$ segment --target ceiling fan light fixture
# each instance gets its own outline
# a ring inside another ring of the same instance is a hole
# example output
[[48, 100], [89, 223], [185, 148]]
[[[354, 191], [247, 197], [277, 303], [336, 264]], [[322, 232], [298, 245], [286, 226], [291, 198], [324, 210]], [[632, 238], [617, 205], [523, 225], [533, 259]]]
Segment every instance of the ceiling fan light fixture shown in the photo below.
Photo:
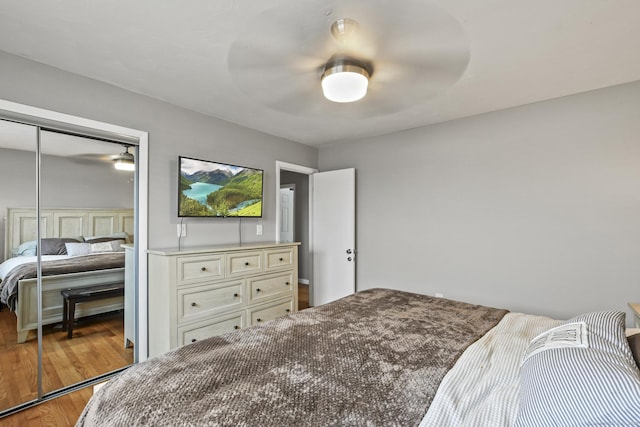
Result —
[[135, 159], [133, 154], [129, 153], [128, 148], [129, 147], [125, 147], [126, 151], [118, 155], [113, 157], [114, 165], [115, 169], [123, 171], [135, 171]]
[[132, 160], [126, 159], [119, 159], [115, 161], [114, 165], [115, 169], [123, 171], [135, 171], [135, 164]]
[[353, 63], [336, 62], [327, 64], [321, 79], [321, 84], [324, 96], [331, 101], [341, 103], [347, 103], [356, 101], [361, 99], [367, 94], [368, 84], [370, 74], [363, 66]]

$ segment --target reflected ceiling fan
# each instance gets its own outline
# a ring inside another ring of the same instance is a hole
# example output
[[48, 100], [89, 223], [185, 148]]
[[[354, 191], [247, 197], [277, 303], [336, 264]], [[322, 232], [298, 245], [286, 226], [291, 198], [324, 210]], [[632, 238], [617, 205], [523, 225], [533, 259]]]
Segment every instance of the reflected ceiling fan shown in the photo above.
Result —
[[72, 158], [82, 162], [110, 162], [114, 164], [115, 169], [127, 171], [135, 171], [135, 158], [133, 154], [129, 152], [129, 146], [123, 144], [124, 151], [118, 154], [85, 153], [72, 156]]
[[424, 100], [435, 97], [455, 84], [463, 74], [469, 62], [469, 44], [461, 25], [451, 16], [435, 5], [419, 0], [396, 2], [385, 0], [344, 0], [324, 1], [317, 0], [302, 2], [286, 2], [275, 8], [265, 10], [238, 32], [238, 39], [232, 43], [227, 58], [230, 75], [240, 90], [250, 97], [274, 109], [298, 116], [337, 115], [347, 118], [355, 116], [392, 114], [407, 109]]

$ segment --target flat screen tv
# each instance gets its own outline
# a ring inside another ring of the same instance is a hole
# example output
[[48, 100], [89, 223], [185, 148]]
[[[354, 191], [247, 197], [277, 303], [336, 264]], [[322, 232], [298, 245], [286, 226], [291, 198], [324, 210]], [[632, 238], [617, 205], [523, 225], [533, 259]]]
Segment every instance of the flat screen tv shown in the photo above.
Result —
[[196, 159], [179, 156], [179, 184], [178, 217], [246, 217], [257, 218], [262, 217], [263, 177], [263, 170], [240, 166]]

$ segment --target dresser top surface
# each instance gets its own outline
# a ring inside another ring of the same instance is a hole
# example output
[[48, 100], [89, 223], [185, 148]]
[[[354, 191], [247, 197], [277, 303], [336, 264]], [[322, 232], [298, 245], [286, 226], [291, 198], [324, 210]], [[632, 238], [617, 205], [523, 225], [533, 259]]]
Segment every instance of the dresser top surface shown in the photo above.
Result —
[[194, 254], [214, 252], [223, 252], [236, 251], [253, 250], [274, 248], [294, 246], [300, 245], [300, 242], [249, 242], [251, 243], [215, 245], [189, 247], [184, 247], [180, 248], [176, 247], [167, 248], [151, 249], [147, 250], [148, 255], [149, 254], [165, 256], [180, 255]]

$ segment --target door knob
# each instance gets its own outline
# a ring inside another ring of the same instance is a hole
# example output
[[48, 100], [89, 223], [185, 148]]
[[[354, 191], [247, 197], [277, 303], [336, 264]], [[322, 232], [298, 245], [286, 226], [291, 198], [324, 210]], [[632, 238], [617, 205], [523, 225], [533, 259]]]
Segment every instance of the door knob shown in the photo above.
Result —
[[348, 261], [352, 261], [352, 257], [348, 257], [347, 259]]
[[346, 252], [347, 254], [351, 254], [352, 252], [352, 250], [351, 249], [347, 249]]

